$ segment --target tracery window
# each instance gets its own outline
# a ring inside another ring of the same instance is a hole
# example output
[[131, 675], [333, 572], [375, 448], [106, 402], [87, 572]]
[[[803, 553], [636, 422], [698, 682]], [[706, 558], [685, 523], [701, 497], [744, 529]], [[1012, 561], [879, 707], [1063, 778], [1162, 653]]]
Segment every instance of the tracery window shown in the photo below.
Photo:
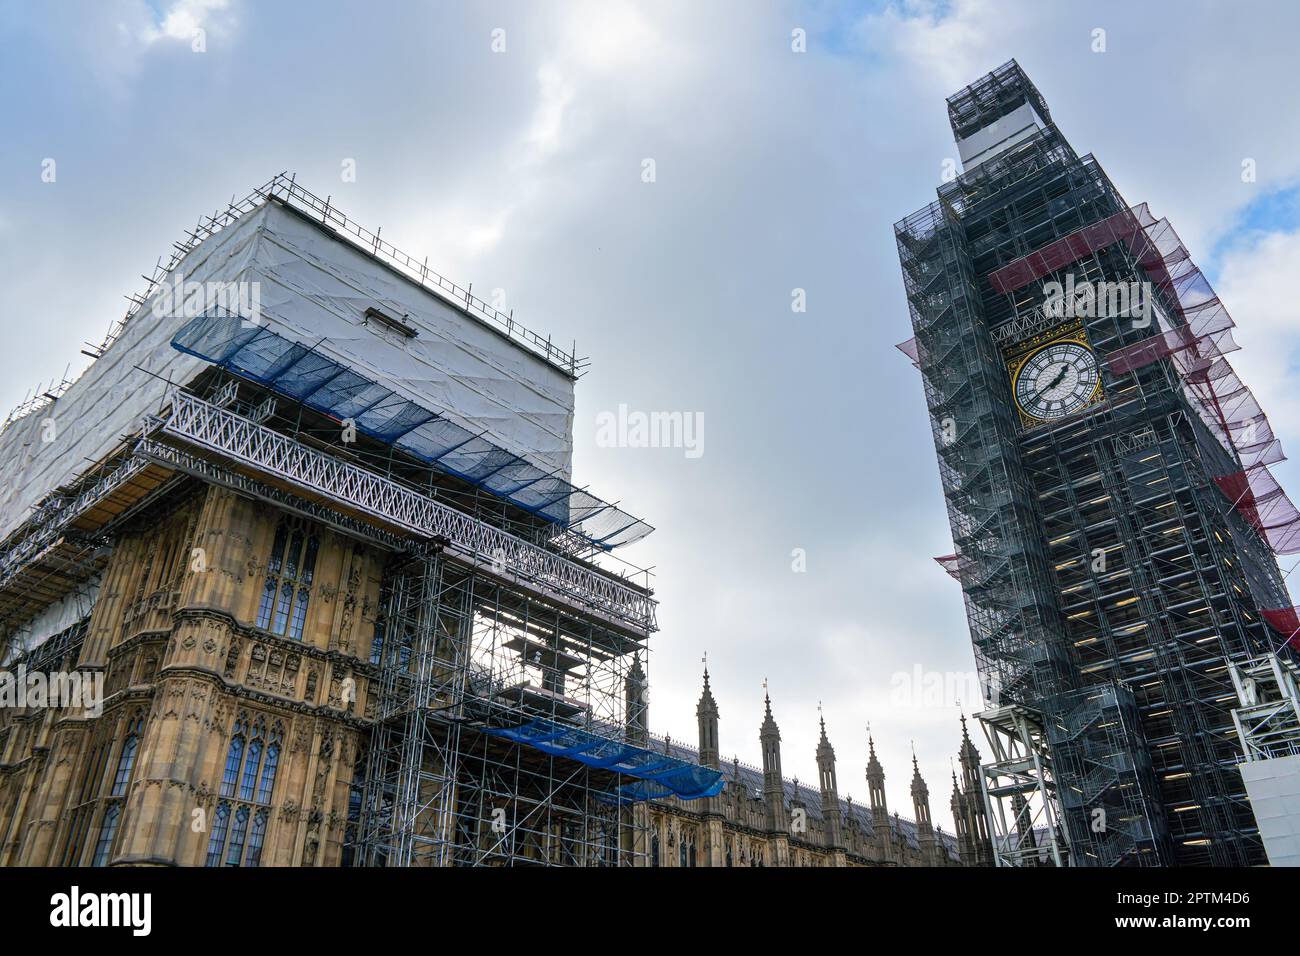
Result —
[[143, 716], [138, 716], [128, 726], [128, 734], [123, 744], [119, 758], [110, 796], [120, 796], [124, 795], [134, 765], [138, 750], [140, 738], [143, 731]]
[[245, 713], [240, 713], [234, 726], [222, 780], [219, 802], [215, 812], [205, 862], [206, 866], [232, 866], [257, 867], [260, 862], [283, 741], [283, 727], [277, 720], [268, 731], [266, 717], [251, 718]]
[[99, 837], [91, 866], [100, 867], [107, 865], [120, 818], [121, 802], [113, 802], [107, 807], [101, 824]]
[[277, 527], [256, 621], [257, 627], [301, 641], [306, 620], [319, 545], [319, 540], [314, 530], [296, 519], [285, 518]]
[[[145, 719], [141, 711], [132, 711], [119, 722], [107, 725], [91, 739], [84, 754], [80, 780], [73, 791], [59, 863], [60, 866], [105, 865], [110, 858], [123, 813], [121, 801], [105, 799], [125, 795], [137, 757]], [[118, 732], [125, 733], [120, 748], [115, 746], [115, 739]]]

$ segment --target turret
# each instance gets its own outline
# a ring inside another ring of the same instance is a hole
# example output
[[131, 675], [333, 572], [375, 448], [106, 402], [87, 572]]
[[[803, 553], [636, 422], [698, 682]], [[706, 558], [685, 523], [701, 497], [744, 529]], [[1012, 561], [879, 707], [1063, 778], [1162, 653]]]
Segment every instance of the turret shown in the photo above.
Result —
[[715, 770], [720, 769], [719, 730], [719, 710], [711, 691], [707, 666], [704, 671], [702, 693], [697, 706], [697, 717], [699, 736], [699, 760], [701, 765]]
[[643, 746], [648, 743], [649, 733], [648, 708], [648, 682], [640, 660], [639, 651], [635, 651], [632, 665], [625, 680], [625, 708], [626, 734], [629, 742]]
[[885, 779], [883, 768], [878, 759], [874, 747], [874, 740], [868, 727], [869, 737], [869, 756], [866, 768], [866, 778], [868, 785], [872, 824], [879, 850], [884, 857], [889, 857], [892, 851], [891, 830], [884, 785]]
[[816, 753], [822, 804], [822, 812], [826, 827], [827, 844], [832, 847], [842, 847], [842, 822], [838, 796], [835, 766], [835, 754], [826, 734], [824, 718], [820, 718], [820, 738]]
[[923, 861], [928, 865], [935, 864], [934, 843], [934, 835], [930, 809], [928, 788], [920, 774], [916, 755], [913, 749], [913, 764], [914, 772], [911, 785], [911, 791], [917, 830], [918, 841]]
[[787, 820], [784, 799], [780, 749], [780, 732], [772, 714], [769, 696], [765, 690], [765, 717], [760, 729], [760, 739], [763, 768], [763, 786], [764, 798], [767, 810], [767, 824], [769, 831], [787, 833]]
[[971, 855], [966, 861], [968, 865], [993, 866], [993, 854], [981, 780], [980, 755], [970, 738], [964, 713], [961, 717], [962, 741], [959, 752], [963, 784], [963, 813]]

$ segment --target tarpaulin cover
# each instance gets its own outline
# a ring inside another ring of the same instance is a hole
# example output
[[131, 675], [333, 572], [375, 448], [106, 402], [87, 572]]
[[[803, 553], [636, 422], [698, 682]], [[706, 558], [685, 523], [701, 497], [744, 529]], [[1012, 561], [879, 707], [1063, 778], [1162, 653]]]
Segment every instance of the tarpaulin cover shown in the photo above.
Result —
[[542, 719], [536, 719], [517, 727], [487, 728], [486, 733], [537, 749], [545, 753], [575, 760], [586, 765], [635, 778], [636, 782], [622, 787], [618, 792], [620, 802], [634, 802], [674, 795], [686, 801], [714, 796], [722, 791], [724, 782], [721, 772], [665, 754], [659, 753], [583, 730]]
[[232, 316], [198, 316], [186, 324], [172, 339], [173, 347], [256, 382], [335, 419], [353, 421], [358, 431], [398, 448], [423, 461], [484, 488], [514, 504], [582, 536], [605, 551], [640, 539], [654, 530], [650, 525], [494, 444], [433, 410], [365, 377], [344, 364], [274, 332], [267, 327]]

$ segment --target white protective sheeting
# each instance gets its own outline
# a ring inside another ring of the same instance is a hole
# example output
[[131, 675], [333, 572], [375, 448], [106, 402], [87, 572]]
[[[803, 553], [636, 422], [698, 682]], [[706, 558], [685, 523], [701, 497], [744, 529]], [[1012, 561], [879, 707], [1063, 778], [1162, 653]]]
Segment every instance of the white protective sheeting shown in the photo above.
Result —
[[1037, 112], [1029, 102], [1025, 102], [1008, 114], [978, 130], [968, 137], [957, 140], [960, 159], [964, 170], [968, 172], [980, 164], [1028, 138], [1046, 126]]
[[[279, 202], [269, 202], [199, 243], [175, 268], [186, 282], [221, 283], [256, 282], [261, 320], [270, 330], [356, 368], [362, 374], [431, 408], [544, 469], [569, 476], [572, 456], [573, 378], [541, 358]], [[191, 317], [175, 310], [156, 316], [149, 300], [105, 352], [56, 402], [10, 424], [0, 435], [0, 538], [9, 534], [29, 516], [34, 505], [110, 452], [126, 435], [139, 430], [142, 417], [156, 409], [169, 381], [185, 385], [208, 366], [170, 346], [172, 337]], [[364, 318], [369, 308], [377, 308], [419, 331], [410, 339]], [[165, 286], [153, 298], [172, 294]]]
[[[90, 615], [101, 590], [102, 576], [98, 574], [85, 584], [46, 607], [14, 635], [14, 640], [8, 650], [10, 658], [39, 646], [49, 638], [66, 630]], [[9, 660], [0, 660], [0, 666], [8, 665]]]
[[1289, 756], [1245, 762], [1239, 765], [1254, 815], [1271, 865], [1291, 867], [1300, 866], [1300, 755]]
[[[445, 411], [449, 418], [548, 471], [560, 471], [567, 480], [571, 471], [574, 388], [570, 377], [530, 351], [347, 243], [337, 240], [301, 214], [274, 203], [264, 210], [259, 247], [246, 278], [260, 283], [261, 314], [269, 329], [356, 369], [360, 374], [432, 409]], [[364, 317], [367, 309], [374, 307], [418, 330], [411, 340]]]

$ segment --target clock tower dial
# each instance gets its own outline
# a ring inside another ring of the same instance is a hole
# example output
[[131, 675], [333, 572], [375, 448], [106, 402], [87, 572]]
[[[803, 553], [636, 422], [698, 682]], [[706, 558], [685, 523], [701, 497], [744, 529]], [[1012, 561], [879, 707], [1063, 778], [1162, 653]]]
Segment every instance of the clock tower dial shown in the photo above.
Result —
[[1075, 340], [1058, 340], [1029, 353], [1013, 372], [1013, 387], [1015, 400], [1023, 416], [1035, 423], [1054, 421], [1073, 414], [1095, 401], [1100, 395], [1100, 377], [1096, 358], [1087, 346]]

